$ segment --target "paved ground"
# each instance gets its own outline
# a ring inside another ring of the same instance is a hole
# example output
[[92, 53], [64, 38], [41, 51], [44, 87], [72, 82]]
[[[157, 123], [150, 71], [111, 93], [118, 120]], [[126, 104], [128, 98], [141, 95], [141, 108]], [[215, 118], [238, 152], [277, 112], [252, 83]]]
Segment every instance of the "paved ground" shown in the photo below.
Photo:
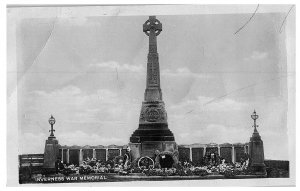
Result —
[[[38, 176], [33, 176], [31, 180], [22, 182], [23, 183], [27, 184], [46, 183], [64, 183], [87, 182], [111, 182], [132, 181], [160, 181], [169, 180], [167, 181], [176, 180], [196, 180], [219, 179], [224, 179], [226, 178], [222, 175], [218, 175], [196, 176], [146, 176], [143, 174], [137, 174], [139, 173], [123, 176], [124, 175], [119, 175], [112, 173], [99, 174], [97, 173], [98, 174], [80, 175], [74, 174], [67, 176], [65, 176], [61, 174], [55, 175], [51, 175], [46, 177]], [[248, 175], [238, 175], [232, 178], [235, 179], [239, 179], [260, 178], [266, 178], [266, 176]]]

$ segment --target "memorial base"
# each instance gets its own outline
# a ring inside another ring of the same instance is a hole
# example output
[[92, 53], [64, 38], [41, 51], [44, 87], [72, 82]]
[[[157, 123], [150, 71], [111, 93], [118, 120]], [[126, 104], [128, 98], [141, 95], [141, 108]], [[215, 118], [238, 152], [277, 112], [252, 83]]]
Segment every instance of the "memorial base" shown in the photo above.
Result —
[[149, 157], [153, 159], [155, 159], [156, 155], [159, 153], [167, 152], [172, 153], [178, 150], [176, 142], [172, 141], [146, 141], [148, 142], [136, 143], [129, 143], [129, 146], [131, 151], [132, 161], [136, 161], [135, 160], [140, 158], [141, 157]]
[[51, 171], [54, 169], [55, 171], [55, 163], [58, 157], [59, 152], [59, 148], [58, 141], [55, 137], [48, 137], [48, 140], [46, 140], [44, 154], [44, 160], [43, 169]]
[[266, 169], [266, 168], [265, 164], [253, 164], [250, 166], [250, 170], [254, 173], [252, 174], [259, 175], [265, 175], [267, 174]]
[[264, 151], [263, 142], [257, 130], [255, 130], [251, 138], [250, 139], [249, 145], [250, 163], [250, 168], [253, 173], [257, 175], [265, 175], [266, 173], [266, 167], [264, 163]]

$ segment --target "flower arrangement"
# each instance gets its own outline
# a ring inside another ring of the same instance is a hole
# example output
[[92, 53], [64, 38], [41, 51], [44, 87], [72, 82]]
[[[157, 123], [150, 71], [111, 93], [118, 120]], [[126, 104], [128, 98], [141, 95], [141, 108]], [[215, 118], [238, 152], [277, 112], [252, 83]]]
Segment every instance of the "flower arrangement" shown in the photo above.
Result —
[[178, 163], [171, 168], [156, 168], [146, 160], [140, 163], [141, 166], [133, 165], [134, 163], [129, 164], [131, 165], [124, 165], [123, 161], [121, 156], [114, 161], [107, 161], [105, 162], [89, 160], [91, 161], [85, 161], [78, 167], [72, 165], [66, 166], [64, 170], [61, 173], [67, 176], [73, 173], [79, 174], [102, 173], [113, 173], [121, 175], [128, 175], [132, 173], [136, 173], [143, 174], [147, 176], [196, 176], [219, 175], [224, 175], [225, 178], [232, 178], [238, 175], [244, 175], [251, 174], [251, 172], [248, 168], [248, 162], [238, 163], [226, 163], [223, 161], [219, 164], [212, 165], [212, 164], [200, 166], [194, 166], [191, 162], [186, 162], [182, 164]]

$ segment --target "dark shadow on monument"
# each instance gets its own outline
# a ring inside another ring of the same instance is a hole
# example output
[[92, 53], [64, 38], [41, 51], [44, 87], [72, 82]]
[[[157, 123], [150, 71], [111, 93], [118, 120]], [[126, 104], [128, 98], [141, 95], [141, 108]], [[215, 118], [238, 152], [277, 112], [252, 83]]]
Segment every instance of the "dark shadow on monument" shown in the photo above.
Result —
[[173, 157], [171, 155], [165, 154], [167, 155], [161, 155], [159, 158], [160, 167], [163, 168], [172, 168], [174, 163]]

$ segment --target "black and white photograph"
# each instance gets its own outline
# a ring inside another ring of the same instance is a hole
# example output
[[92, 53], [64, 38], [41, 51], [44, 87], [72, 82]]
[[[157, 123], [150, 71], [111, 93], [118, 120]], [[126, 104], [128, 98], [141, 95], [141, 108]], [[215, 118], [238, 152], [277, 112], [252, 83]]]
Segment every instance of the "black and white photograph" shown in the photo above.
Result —
[[296, 6], [292, 4], [233, 4], [229, 5], [213, 4], [181, 5], [35, 5], [7, 5], [7, 146], [7, 185], [28, 186], [67, 185], [102, 186], [111, 183], [119, 185], [129, 183], [133, 186], [150, 183], [184, 184], [191, 181], [194, 186], [295, 186], [296, 167], [296, 72], [295, 68]]

